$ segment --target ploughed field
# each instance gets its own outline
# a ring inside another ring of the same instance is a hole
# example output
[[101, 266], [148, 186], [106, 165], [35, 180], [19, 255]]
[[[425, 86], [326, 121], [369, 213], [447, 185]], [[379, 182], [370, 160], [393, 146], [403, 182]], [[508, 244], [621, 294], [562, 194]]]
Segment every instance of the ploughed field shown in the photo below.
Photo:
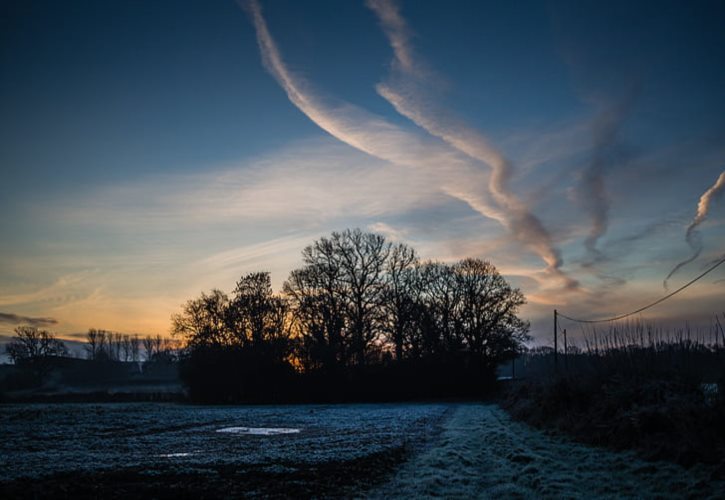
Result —
[[4, 439], [0, 441], [0, 498], [31, 497], [126, 497], [132, 493], [159, 498], [210, 498], [250, 496], [330, 496], [488, 498], [610, 498], [633, 497], [644, 498], [721, 497], [725, 484], [700, 465], [687, 469], [671, 463], [642, 461], [631, 452], [615, 452], [578, 444], [514, 421], [497, 405], [479, 403], [457, 404], [322, 405], [219, 407], [140, 403], [134, 404], [0, 405], [0, 426]]

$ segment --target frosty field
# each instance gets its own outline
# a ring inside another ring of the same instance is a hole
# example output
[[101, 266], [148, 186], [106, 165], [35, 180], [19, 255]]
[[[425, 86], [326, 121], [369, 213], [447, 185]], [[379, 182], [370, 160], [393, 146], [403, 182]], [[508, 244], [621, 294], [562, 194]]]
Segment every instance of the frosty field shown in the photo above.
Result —
[[[129, 466], [186, 468], [212, 464], [276, 464], [282, 462], [312, 463], [349, 460], [409, 444], [421, 439], [446, 409], [443, 405], [377, 405], [218, 407], [139, 403], [135, 404], [94, 404], [16, 405], [0, 406], [0, 426], [4, 432], [0, 447], [0, 465], [6, 479], [28, 476], [33, 477], [64, 471], [109, 469]], [[292, 429], [298, 432], [280, 433], [254, 432], [259, 429]], [[248, 428], [252, 432], [234, 432], [235, 428]]]
[[138, 403], [116, 404], [0, 405], [0, 426], [4, 440], [0, 441], [0, 493], [23, 497], [52, 492], [69, 498], [98, 495], [120, 497], [139, 490], [157, 497], [186, 496], [297, 495], [396, 497], [444, 496], [449, 497], [648, 497], [717, 496], [725, 485], [710, 479], [709, 470], [697, 466], [689, 470], [670, 464], [643, 462], [630, 453], [616, 453], [575, 444], [511, 421], [503, 410], [492, 404], [301, 405], [297, 406], [220, 407]]

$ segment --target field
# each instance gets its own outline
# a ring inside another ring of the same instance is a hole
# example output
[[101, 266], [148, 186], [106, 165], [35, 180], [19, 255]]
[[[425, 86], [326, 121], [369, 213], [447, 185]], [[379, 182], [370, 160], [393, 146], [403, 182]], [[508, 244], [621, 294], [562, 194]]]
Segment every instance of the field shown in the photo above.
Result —
[[71, 496], [99, 494], [117, 496], [140, 489], [155, 494], [174, 496], [173, 485], [190, 494], [213, 495], [218, 491], [269, 494], [296, 491], [300, 494], [315, 491], [334, 493], [358, 489], [385, 477], [404, 456], [423, 444], [432, 435], [447, 409], [446, 405], [360, 405], [326, 406], [321, 405], [220, 407], [167, 404], [138, 403], [132, 404], [38, 404], [0, 406], [0, 426], [4, 433], [0, 445], [0, 467], [4, 475], [0, 493], [5, 489], [13, 496], [32, 496], [35, 487], [42, 495], [51, 491]]
[[615, 452], [578, 444], [513, 421], [497, 405], [478, 403], [459, 404], [317, 405], [237, 407], [216, 407], [142, 403], [124, 404], [0, 405], [0, 423], [5, 438], [0, 444], [0, 465], [4, 473], [0, 488], [2, 498], [54, 495], [69, 498], [102, 496], [120, 498], [134, 493], [161, 498], [199, 498], [251, 496], [340, 496], [401, 497], [440, 496], [460, 498], [517, 497], [716, 497], [725, 487], [704, 465], [687, 469], [671, 463], [641, 461], [632, 452]]

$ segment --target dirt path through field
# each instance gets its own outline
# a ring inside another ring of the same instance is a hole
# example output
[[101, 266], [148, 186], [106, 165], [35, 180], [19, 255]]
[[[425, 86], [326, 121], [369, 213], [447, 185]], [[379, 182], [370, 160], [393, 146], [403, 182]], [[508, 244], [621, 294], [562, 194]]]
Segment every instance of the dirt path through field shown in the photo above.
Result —
[[435, 442], [405, 463], [390, 482], [372, 492], [372, 497], [519, 498], [615, 498], [630, 497], [647, 498], [720, 497], [725, 491], [725, 484], [721, 481], [710, 481], [710, 472], [700, 465], [687, 470], [673, 464], [638, 460], [632, 453], [620, 453], [589, 447], [551, 436], [510, 419], [507, 413], [497, 406], [489, 404], [459, 405], [443, 425], [443, 430]]

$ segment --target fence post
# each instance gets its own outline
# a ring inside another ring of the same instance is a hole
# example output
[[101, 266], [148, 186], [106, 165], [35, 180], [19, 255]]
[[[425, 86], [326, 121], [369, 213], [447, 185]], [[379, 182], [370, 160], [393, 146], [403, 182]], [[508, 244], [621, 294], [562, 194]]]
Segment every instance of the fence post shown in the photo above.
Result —
[[554, 311], [554, 356], [555, 372], [558, 373], [558, 318], [558, 314], [556, 308]]
[[564, 359], [565, 369], [568, 375], [568, 353], [567, 334], [567, 330], [563, 328], [564, 346], [564, 354], [565, 358]]

